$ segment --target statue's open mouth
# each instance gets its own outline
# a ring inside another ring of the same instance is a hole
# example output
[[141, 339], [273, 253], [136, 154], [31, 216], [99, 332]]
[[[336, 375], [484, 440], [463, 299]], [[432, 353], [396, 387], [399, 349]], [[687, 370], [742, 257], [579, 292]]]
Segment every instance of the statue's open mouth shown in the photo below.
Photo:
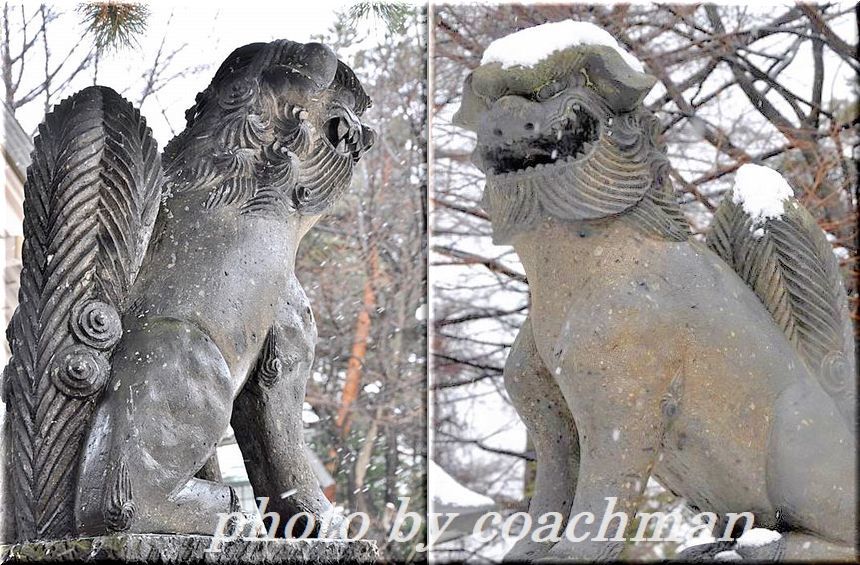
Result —
[[600, 132], [600, 122], [588, 112], [575, 105], [568, 115], [549, 121], [551, 125], [542, 132], [502, 144], [494, 143], [483, 146], [480, 151], [488, 175], [500, 175], [521, 172], [529, 169], [566, 164], [578, 160], [590, 151]]
[[339, 152], [344, 154], [350, 152], [350, 145], [355, 145], [354, 137], [355, 133], [348, 120], [343, 117], [335, 116], [328, 120], [325, 125], [325, 135], [330, 144]]
[[333, 108], [332, 113], [323, 125], [322, 134], [336, 153], [343, 155], [350, 155], [356, 160], [367, 150], [372, 146], [375, 137], [372, 131], [361, 123], [359, 118], [351, 110], [337, 103]]

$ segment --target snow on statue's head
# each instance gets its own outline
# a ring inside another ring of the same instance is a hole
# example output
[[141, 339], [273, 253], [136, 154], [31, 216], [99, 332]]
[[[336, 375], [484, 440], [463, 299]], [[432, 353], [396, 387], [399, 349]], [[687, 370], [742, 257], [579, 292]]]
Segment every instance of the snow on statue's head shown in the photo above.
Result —
[[279, 40], [268, 43], [253, 43], [234, 50], [221, 65], [209, 86], [197, 96], [195, 105], [186, 112], [187, 128], [166, 146], [163, 159], [169, 188], [174, 193], [208, 189], [207, 207], [240, 204], [244, 213], [293, 213], [315, 215], [327, 209], [349, 186], [354, 165], [374, 141], [374, 132], [359, 119], [371, 102], [352, 70], [338, 59], [332, 50], [321, 44]]
[[663, 236], [681, 240], [689, 232], [682, 223], [665, 174], [668, 162], [659, 139], [660, 123], [641, 103], [656, 80], [605, 31], [591, 24], [567, 20], [529, 28], [494, 41], [486, 50], [481, 65], [466, 78], [461, 106], [454, 118], [455, 124], [478, 133], [473, 161], [487, 175], [483, 203], [493, 222], [494, 242], [508, 244], [513, 236], [533, 227], [545, 215], [571, 221], [594, 220], [634, 211]]

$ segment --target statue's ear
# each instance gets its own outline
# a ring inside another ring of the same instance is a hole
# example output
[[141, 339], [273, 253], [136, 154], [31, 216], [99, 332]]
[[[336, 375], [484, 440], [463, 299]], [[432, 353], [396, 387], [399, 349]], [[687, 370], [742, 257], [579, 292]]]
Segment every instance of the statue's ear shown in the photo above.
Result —
[[462, 99], [460, 107], [453, 117], [453, 122], [456, 126], [476, 132], [481, 114], [489, 110], [488, 106], [484, 99], [476, 94], [472, 87], [472, 74], [470, 73], [466, 78], [464, 82]]
[[632, 68], [627, 64], [616, 50], [607, 46], [595, 45], [589, 47], [587, 56], [583, 66], [590, 80], [602, 96], [613, 109], [619, 112], [630, 111], [640, 104], [656, 82], [656, 78], [650, 75]]

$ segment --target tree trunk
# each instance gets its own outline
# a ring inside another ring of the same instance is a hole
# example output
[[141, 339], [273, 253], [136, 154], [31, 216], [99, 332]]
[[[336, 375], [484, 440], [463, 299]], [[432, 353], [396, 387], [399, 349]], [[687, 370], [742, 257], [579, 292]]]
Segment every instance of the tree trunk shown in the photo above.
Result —
[[348, 364], [346, 378], [341, 400], [336, 419], [336, 424], [340, 432], [341, 438], [346, 438], [349, 432], [350, 424], [350, 409], [353, 403], [357, 400], [360, 390], [362, 370], [371, 329], [371, 320], [370, 313], [376, 308], [376, 302], [374, 288], [374, 282], [378, 275], [378, 256], [375, 246], [371, 245], [370, 250], [370, 272], [364, 286], [363, 301], [363, 307], [358, 316], [354, 334], [354, 339]]
[[382, 408], [377, 408], [376, 413], [372, 420], [361, 448], [356, 459], [354, 471], [357, 509], [370, 515], [377, 516], [375, 509], [371, 506], [370, 499], [365, 490], [365, 481], [368, 469], [371, 463], [376, 440], [379, 430], [379, 420], [382, 414]]

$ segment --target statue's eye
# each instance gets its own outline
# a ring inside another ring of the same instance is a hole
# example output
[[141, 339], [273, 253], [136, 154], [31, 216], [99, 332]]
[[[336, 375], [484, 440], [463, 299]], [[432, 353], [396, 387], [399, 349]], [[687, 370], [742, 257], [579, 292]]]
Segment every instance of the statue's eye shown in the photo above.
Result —
[[559, 81], [555, 81], [542, 86], [536, 93], [536, 99], [539, 101], [549, 100], [564, 90], [565, 84]]

